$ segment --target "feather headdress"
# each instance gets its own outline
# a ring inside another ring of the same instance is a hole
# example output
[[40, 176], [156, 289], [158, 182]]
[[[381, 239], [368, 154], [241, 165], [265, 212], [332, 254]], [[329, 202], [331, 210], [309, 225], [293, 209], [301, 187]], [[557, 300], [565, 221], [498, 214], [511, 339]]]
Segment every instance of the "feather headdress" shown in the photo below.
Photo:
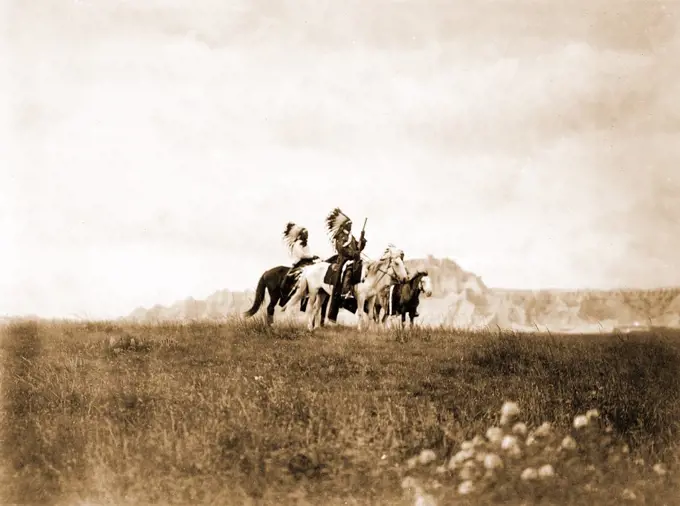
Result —
[[288, 222], [285, 229], [283, 233], [283, 239], [289, 249], [292, 250], [294, 244], [303, 230], [305, 230], [304, 227], [299, 226], [292, 222]]
[[343, 213], [340, 208], [336, 208], [332, 210], [326, 218], [326, 224], [328, 231], [332, 238], [337, 237], [338, 233], [344, 228], [348, 225], [352, 223], [350, 218]]

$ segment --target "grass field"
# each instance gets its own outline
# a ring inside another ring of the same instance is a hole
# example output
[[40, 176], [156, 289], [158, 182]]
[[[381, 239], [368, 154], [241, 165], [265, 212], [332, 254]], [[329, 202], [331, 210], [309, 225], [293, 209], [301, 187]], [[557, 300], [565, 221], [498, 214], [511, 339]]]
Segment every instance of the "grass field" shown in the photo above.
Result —
[[[359, 334], [352, 328], [327, 329], [313, 333], [288, 325], [268, 329], [256, 320], [246, 323], [134, 326], [109, 323], [15, 323], [2, 329], [2, 504], [425, 504], [654, 504], [679, 505], [680, 423], [680, 336], [671, 334], [566, 336], [468, 333], [437, 328]], [[505, 401], [515, 401], [521, 410], [513, 424], [500, 427], [499, 412]], [[573, 428], [574, 416], [598, 409], [585, 428]], [[517, 437], [498, 440], [492, 425]], [[553, 430], [535, 428], [548, 421]], [[541, 471], [539, 478], [526, 467]]]

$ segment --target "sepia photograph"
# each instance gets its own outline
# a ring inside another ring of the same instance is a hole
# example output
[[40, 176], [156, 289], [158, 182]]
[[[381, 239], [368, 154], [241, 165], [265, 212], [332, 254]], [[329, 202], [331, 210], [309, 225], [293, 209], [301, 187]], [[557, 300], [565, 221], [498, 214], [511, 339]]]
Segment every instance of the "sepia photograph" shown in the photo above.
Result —
[[680, 506], [680, 3], [676, 0], [476, 0], [0, 0], [0, 504], [42, 506], [233, 505], [256, 506]]

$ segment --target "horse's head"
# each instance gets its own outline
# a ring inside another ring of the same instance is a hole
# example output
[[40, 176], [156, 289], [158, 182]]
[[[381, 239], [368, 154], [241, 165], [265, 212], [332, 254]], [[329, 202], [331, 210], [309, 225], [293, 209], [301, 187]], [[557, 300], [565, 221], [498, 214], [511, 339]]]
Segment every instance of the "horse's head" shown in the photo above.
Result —
[[415, 275], [420, 277], [418, 284], [418, 288], [427, 296], [425, 297], [431, 297], [433, 293], [433, 287], [431, 279], [429, 276], [427, 271], [420, 271]]
[[390, 244], [386, 249], [380, 261], [384, 262], [389, 270], [389, 272], [397, 281], [404, 282], [408, 280], [408, 274], [404, 262], [404, 254], [402, 250]]

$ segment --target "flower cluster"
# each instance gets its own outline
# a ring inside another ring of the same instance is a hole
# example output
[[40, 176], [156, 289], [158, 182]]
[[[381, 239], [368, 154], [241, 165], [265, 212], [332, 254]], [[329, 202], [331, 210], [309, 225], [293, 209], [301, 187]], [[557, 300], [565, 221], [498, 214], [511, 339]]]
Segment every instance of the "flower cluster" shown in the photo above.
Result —
[[[455, 495], [464, 496], [485, 493], [493, 495], [497, 493], [543, 493], [559, 491], [561, 487], [556, 485], [580, 484], [587, 490], [597, 488], [593, 481], [602, 471], [630, 451], [627, 446], [617, 447], [612, 442], [611, 429], [603, 425], [597, 408], [574, 417], [571, 431], [560, 435], [551, 422], [545, 422], [531, 430], [520, 418], [521, 410], [516, 402], [505, 402], [501, 408], [499, 424], [489, 428], [483, 436], [478, 435], [460, 443], [459, 450], [443, 463], [438, 463], [436, 454], [431, 450], [424, 450], [416, 457], [412, 457], [407, 463], [408, 475], [402, 483], [402, 487], [414, 494], [415, 501], [421, 504], [435, 504], [434, 496], [429, 493], [442, 489], [455, 490]], [[413, 476], [418, 473], [434, 466], [436, 478], [420, 481]], [[665, 476], [667, 469], [658, 463], [653, 470], [659, 476]], [[598, 460], [598, 456], [604, 455], [604, 460]]]

